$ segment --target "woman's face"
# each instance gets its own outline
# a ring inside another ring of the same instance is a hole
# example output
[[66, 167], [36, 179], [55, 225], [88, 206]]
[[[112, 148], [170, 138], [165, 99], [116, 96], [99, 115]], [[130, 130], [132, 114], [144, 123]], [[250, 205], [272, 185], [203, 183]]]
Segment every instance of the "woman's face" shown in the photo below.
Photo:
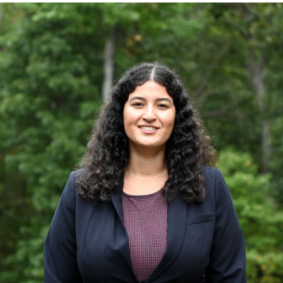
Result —
[[164, 147], [172, 132], [174, 125], [176, 108], [175, 108], [172, 97], [168, 94], [165, 87], [153, 81], [148, 81], [140, 86], [136, 87], [135, 91], [130, 94], [125, 104], [123, 114], [124, 125], [125, 131], [129, 139], [130, 144], [141, 147]]

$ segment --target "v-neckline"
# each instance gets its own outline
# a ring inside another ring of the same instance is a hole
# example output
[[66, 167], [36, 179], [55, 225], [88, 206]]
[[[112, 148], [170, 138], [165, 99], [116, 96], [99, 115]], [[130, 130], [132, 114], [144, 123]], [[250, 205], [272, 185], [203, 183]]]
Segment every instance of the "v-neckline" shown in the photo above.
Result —
[[[148, 283], [153, 281], [168, 269], [174, 261], [178, 255], [181, 249], [183, 243], [186, 226], [187, 210], [187, 203], [177, 194], [173, 200], [169, 202], [168, 209], [168, 219], [167, 240], [167, 244], [165, 252], [161, 260], [157, 266], [149, 277], [145, 282]], [[140, 282], [137, 278], [132, 267], [128, 236], [124, 225], [123, 216], [122, 204], [123, 186], [123, 179], [120, 186], [112, 192], [111, 197], [114, 206], [122, 225], [124, 228], [125, 236], [127, 240], [128, 247], [125, 256], [126, 261], [131, 268], [132, 273], [138, 282]]]

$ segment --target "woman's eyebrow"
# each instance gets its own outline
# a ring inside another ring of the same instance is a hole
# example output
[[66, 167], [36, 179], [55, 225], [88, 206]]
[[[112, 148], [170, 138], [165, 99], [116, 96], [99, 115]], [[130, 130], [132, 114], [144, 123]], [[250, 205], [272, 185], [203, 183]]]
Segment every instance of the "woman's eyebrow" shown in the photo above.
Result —
[[[141, 100], [146, 101], [146, 99], [142, 97], [136, 96], [134, 97], [133, 97], [128, 101], [131, 102], [133, 100], [137, 99]], [[156, 101], [165, 101], [163, 100], [170, 102], [168, 103], [173, 104], [171, 100], [167, 98], [157, 98]]]
[[159, 98], [155, 100], [158, 101], [165, 101], [163, 100], [170, 102], [168, 103], [173, 104], [171, 100], [167, 98]]
[[135, 99], [137, 99], [141, 100], [146, 101], [146, 99], [142, 97], [136, 96], [132, 97], [129, 101], [130, 102]]

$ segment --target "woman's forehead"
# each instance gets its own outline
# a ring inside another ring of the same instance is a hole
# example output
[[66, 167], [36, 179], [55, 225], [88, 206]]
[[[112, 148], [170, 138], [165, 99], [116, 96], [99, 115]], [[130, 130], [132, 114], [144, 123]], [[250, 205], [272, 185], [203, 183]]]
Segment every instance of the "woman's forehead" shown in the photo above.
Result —
[[173, 102], [173, 98], [168, 94], [166, 87], [154, 81], [148, 81], [143, 84], [139, 86], [137, 86], [133, 92], [129, 94], [128, 100], [132, 99], [134, 97], [141, 97], [145, 99], [160, 98], [162, 97], [167, 98], [171, 101]]

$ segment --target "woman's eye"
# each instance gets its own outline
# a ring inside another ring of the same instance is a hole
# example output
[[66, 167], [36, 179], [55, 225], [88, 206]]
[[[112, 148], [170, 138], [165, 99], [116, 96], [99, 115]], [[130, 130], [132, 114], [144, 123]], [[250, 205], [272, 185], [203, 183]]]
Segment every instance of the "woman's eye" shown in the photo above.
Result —
[[159, 107], [162, 108], [167, 108], [169, 107], [165, 104], [160, 104]]
[[137, 106], [138, 107], [142, 106], [142, 104], [143, 103], [137, 102], [133, 104], [133, 106]]

